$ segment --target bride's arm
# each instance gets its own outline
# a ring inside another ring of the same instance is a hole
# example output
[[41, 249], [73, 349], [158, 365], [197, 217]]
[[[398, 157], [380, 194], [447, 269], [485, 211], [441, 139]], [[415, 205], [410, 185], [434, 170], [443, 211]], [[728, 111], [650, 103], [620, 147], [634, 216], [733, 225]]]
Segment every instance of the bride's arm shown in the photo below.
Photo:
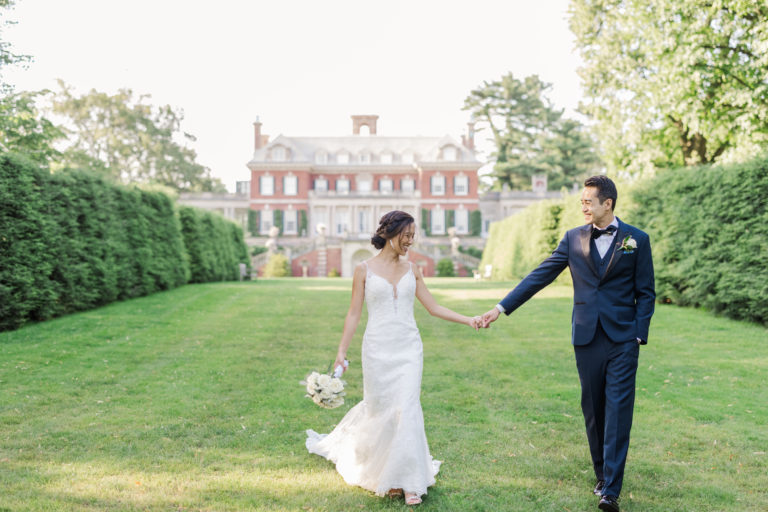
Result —
[[343, 363], [346, 358], [348, 348], [360, 320], [364, 298], [364, 290], [366, 275], [366, 268], [361, 264], [356, 267], [353, 277], [352, 293], [350, 306], [344, 324], [343, 331], [336, 358], [336, 360], [333, 365], [334, 370], [339, 365], [346, 369]]
[[455, 312], [450, 309], [438, 304], [428, 289], [425, 283], [420, 269], [414, 265], [414, 273], [416, 277], [416, 296], [428, 312], [433, 316], [446, 320], [467, 325], [477, 330], [479, 326], [479, 322], [477, 318], [468, 317]]

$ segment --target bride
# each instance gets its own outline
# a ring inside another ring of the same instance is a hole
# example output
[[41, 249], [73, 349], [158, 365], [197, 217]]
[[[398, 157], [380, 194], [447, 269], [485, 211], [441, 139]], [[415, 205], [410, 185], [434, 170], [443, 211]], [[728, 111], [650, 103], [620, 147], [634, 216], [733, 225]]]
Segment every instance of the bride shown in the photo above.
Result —
[[362, 344], [363, 400], [351, 409], [330, 434], [322, 435], [307, 429], [306, 449], [335, 463], [338, 471], [347, 483], [369, 490], [380, 496], [404, 496], [407, 505], [421, 504], [421, 496], [427, 494], [427, 487], [433, 485], [441, 462], [431, 458], [425, 434], [420, 394], [423, 360], [422, 342], [413, 315], [414, 296], [418, 299], [432, 316], [478, 328], [481, 322], [480, 317], [466, 317], [438, 304], [428, 290], [420, 271], [405, 258], [415, 234], [414, 217], [402, 211], [393, 211], [384, 215], [371, 242], [380, 251], [378, 255], [358, 265], [354, 272], [351, 303], [346, 319], [334, 366], [343, 365], [349, 345], [360, 319], [363, 303], [367, 301], [368, 321]]

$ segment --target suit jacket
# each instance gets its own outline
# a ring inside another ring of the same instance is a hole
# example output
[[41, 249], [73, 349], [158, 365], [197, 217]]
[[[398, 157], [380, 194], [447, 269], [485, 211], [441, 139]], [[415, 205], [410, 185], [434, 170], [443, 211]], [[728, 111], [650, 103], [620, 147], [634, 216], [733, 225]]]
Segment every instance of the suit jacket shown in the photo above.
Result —
[[[614, 241], [615, 247], [606, 254], [607, 261], [604, 273], [594, 264], [601, 259], [591, 254], [591, 223], [568, 231], [553, 253], [517, 285], [500, 303], [508, 315], [540, 290], [552, 282], [566, 267], [570, 268], [574, 290], [574, 303], [572, 317], [572, 344], [585, 345], [591, 341], [596, 331], [598, 319], [609, 338], [616, 343], [640, 339], [642, 344], [647, 343], [650, 320], [654, 310], [655, 294], [653, 265], [649, 238], [646, 233], [619, 220], [619, 226]], [[628, 234], [638, 243], [634, 251], [626, 253], [618, 248]]]

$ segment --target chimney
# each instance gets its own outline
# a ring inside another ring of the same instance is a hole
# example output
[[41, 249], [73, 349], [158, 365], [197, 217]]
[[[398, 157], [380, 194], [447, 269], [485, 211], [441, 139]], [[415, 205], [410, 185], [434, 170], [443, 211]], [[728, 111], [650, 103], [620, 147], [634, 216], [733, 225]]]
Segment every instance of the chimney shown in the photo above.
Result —
[[468, 128], [468, 132], [466, 138], [462, 137], [465, 147], [466, 147], [474, 152], [475, 146], [474, 136], [475, 132], [474, 127], [475, 123], [473, 121], [467, 123]]
[[377, 132], [376, 127], [378, 115], [352, 115], [351, 117], [353, 121], [353, 135], [360, 135], [360, 128], [364, 126], [368, 127], [370, 135], [376, 135]]
[[262, 124], [259, 120], [259, 116], [256, 116], [256, 121], [253, 123], [254, 127], [254, 149], [256, 150], [260, 149], [263, 145], [263, 139], [261, 133], [261, 128]]

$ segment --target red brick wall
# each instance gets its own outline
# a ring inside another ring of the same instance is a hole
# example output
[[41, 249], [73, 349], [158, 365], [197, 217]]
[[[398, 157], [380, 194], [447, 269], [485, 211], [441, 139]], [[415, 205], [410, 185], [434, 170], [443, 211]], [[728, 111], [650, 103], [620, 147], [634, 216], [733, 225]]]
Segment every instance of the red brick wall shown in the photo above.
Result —
[[342, 255], [341, 248], [329, 248], [327, 251], [327, 262], [326, 266], [329, 273], [332, 269], [336, 269], [336, 270], [340, 276], [342, 269]]

